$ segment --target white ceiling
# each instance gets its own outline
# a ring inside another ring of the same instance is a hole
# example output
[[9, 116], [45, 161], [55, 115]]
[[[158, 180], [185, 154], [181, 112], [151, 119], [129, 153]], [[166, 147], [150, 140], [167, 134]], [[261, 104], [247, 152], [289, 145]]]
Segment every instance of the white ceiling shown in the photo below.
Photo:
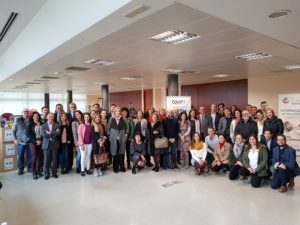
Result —
[[[275, 1], [269, 0], [261, 1], [257, 0], [249, 1], [205, 1], [189, 0], [173, 2], [168, 0], [162, 1], [157, 0], [147, 1], [133, 1], [87, 29], [9, 77], [0, 83], [0, 88], [5, 91], [32, 92], [64, 92], [71, 89], [75, 93], [99, 94], [101, 84], [109, 84], [112, 92], [152, 88], [166, 86], [166, 69], [178, 69], [196, 72], [191, 74], [181, 74], [180, 79], [181, 85], [243, 79], [260, 76], [270, 76], [276, 74], [300, 73], [298, 71], [288, 71], [282, 68], [286, 65], [300, 64], [300, 30], [296, 29], [291, 33], [286, 34], [288, 25], [297, 24], [300, 19], [300, 4], [296, 1]], [[175, 46], [152, 41], [147, 38], [170, 29], [177, 29], [197, 34], [202, 36], [195, 40]], [[248, 62], [240, 61], [235, 56], [254, 52], [263, 52], [273, 55], [269, 58]], [[22, 89], [15, 87], [47, 75], [53, 75], [58, 71], [60, 79], [43, 82]], [[127, 19], [123, 15], [141, 4], [149, 5], [151, 9], [132, 19]], [[280, 9], [292, 9], [292, 14], [285, 18], [277, 20], [270, 20], [267, 14]], [[115, 64], [108, 66], [100, 66], [87, 64], [83, 62], [92, 58], [115, 61]], [[71, 66], [87, 67], [91, 69], [84, 72], [70, 71], [64, 70]], [[145, 78], [132, 81], [128, 81], [119, 79], [128, 76], [141, 76]], [[229, 78], [217, 79], [212, 77], [217, 74], [230, 74]], [[265, 28], [264, 33], [261, 28]]]

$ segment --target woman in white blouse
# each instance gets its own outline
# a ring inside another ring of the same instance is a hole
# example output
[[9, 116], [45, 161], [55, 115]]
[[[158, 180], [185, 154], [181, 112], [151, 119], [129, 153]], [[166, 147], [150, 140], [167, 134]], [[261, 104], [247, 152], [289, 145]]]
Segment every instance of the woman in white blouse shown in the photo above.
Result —
[[199, 133], [197, 132], [196, 131], [193, 135], [192, 140], [190, 147], [190, 151], [192, 156], [191, 162], [195, 169], [194, 170], [195, 174], [198, 176], [200, 175], [203, 170], [206, 173], [210, 170], [206, 161], [207, 151], [206, 144], [202, 141]]

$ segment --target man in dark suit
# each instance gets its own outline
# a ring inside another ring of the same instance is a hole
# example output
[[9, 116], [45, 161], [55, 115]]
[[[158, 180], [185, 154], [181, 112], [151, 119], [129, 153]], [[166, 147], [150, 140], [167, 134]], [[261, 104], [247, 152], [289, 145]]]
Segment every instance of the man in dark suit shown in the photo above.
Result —
[[54, 122], [59, 123], [61, 114], [62, 114], [63, 111], [64, 113], [63, 105], [59, 103], [57, 104], [56, 105], [56, 109], [54, 115]]
[[269, 130], [265, 130], [260, 142], [262, 144], [266, 146], [268, 150], [268, 175], [271, 176], [274, 171], [273, 167], [272, 166], [273, 150], [276, 146], [277, 148], [277, 143], [273, 136], [272, 132]]
[[[74, 103], [70, 103], [69, 106], [69, 111], [68, 116], [69, 124], [71, 125], [74, 120], [75, 122], [76, 117], [75, 113], [76, 115], [77, 105]], [[72, 147], [73, 145], [74, 147], [74, 148], [68, 148], [69, 150], [69, 162], [70, 162], [68, 170], [71, 170], [73, 166], [74, 156], [75, 149], [74, 140], [72, 138], [72, 143], [70, 143]]]
[[217, 111], [217, 106], [216, 104], [212, 104], [211, 107], [211, 111], [208, 115], [209, 119], [209, 127], [213, 127], [216, 132], [218, 129], [218, 127], [219, 121], [222, 116]]
[[206, 136], [208, 135], [209, 119], [209, 117], [205, 114], [206, 112], [206, 110], [204, 106], [200, 106], [199, 111], [199, 115], [200, 131], [202, 140], [204, 141]]
[[47, 116], [47, 123], [44, 123], [41, 127], [41, 131], [43, 138], [42, 147], [44, 155], [44, 167], [45, 179], [48, 180], [50, 175], [50, 174], [49, 170], [51, 165], [52, 175], [54, 178], [58, 178], [57, 173], [57, 159], [59, 144], [59, 137], [60, 133], [59, 124], [54, 122], [54, 114], [50, 112]]

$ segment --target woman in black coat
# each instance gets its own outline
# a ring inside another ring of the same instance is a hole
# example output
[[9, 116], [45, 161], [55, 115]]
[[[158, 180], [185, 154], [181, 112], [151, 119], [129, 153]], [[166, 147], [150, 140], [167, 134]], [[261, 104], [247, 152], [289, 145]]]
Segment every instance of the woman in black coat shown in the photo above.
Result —
[[276, 116], [274, 110], [272, 109], [268, 109], [267, 112], [267, 117], [265, 121], [264, 122], [263, 128], [263, 132], [266, 130], [270, 130], [272, 133], [274, 138], [276, 139], [276, 138], [279, 134], [283, 134], [284, 132], [284, 128], [283, 121]]
[[159, 170], [160, 160], [162, 153], [163, 155], [165, 151], [158, 149], [155, 148], [154, 142], [156, 138], [162, 138], [164, 134], [163, 124], [159, 121], [159, 117], [157, 114], [153, 114], [150, 121], [147, 126], [149, 131], [149, 147], [151, 155], [153, 155], [155, 166], [152, 170], [156, 172], [160, 171]]
[[32, 170], [33, 178], [35, 181], [39, 177], [43, 176], [42, 171], [42, 164], [43, 166], [41, 159], [42, 151], [41, 146], [42, 142], [41, 129], [41, 118], [39, 113], [38, 112], [34, 112], [30, 118], [28, 124], [27, 122], [26, 131], [26, 135], [31, 153], [32, 157]]

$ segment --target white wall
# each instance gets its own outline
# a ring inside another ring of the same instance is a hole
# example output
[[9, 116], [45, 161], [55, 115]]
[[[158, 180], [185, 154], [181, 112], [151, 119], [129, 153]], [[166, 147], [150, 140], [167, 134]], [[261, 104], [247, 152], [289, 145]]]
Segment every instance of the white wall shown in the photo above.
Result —
[[276, 114], [278, 113], [278, 94], [296, 93], [300, 93], [300, 72], [291, 72], [289, 73], [281, 74], [274, 76], [257, 77], [248, 79], [248, 103], [260, 107], [260, 102], [264, 100], [268, 102], [269, 106], [275, 110]]

